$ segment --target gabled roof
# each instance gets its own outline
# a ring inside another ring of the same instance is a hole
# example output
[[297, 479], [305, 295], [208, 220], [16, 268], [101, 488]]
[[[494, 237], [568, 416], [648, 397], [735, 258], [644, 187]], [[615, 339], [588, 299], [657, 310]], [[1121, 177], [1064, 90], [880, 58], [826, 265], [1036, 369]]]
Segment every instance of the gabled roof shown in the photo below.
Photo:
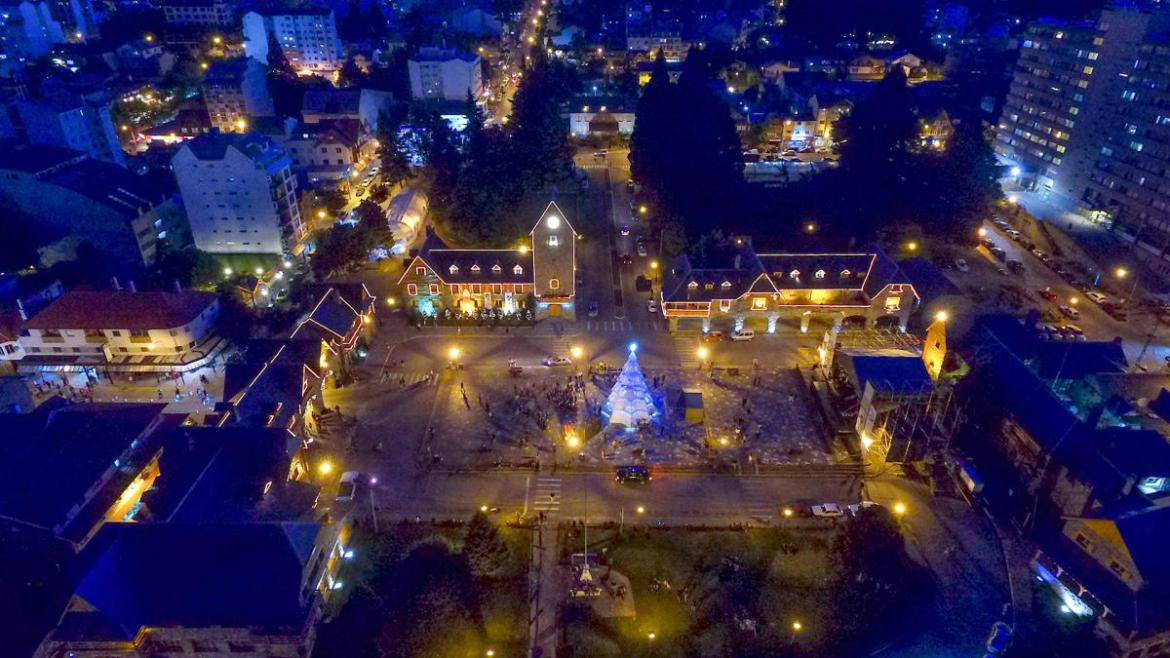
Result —
[[309, 614], [308, 600], [302, 600], [302, 577], [319, 528], [316, 524], [278, 523], [236, 524], [113, 524], [106, 524], [94, 545], [104, 547], [73, 593], [93, 610], [66, 613], [57, 635], [68, 633], [70, 616], [98, 617], [109, 630], [119, 632], [124, 639], [132, 639], [141, 628], [155, 626], [248, 628], [271, 632], [299, 633]]
[[354, 328], [362, 322], [360, 313], [352, 306], [333, 288], [329, 288], [306, 317], [297, 324], [290, 337], [295, 340], [320, 339], [328, 341], [346, 338]]
[[[758, 254], [761, 267], [769, 274], [778, 289], [861, 289], [872, 264], [875, 260], [875, 254]], [[816, 272], [824, 272], [823, 278], [816, 278]]]
[[878, 393], [913, 394], [927, 392], [932, 388], [932, 382], [920, 354], [901, 350], [886, 350], [882, 351], [866, 350], [841, 349], [838, 358], [843, 369], [847, 371], [859, 396], [864, 390], [867, 383], [871, 383]]
[[86, 404], [64, 405], [55, 397], [56, 402], [46, 402], [29, 414], [0, 414], [0, 426], [5, 428], [0, 439], [0, 515], [49, 529], [65, 526], [74, 514], [73, 507], [84, 504], [93, 486], [99, 482], [107, 471], [115, 468], [115, 460], [132, 452], [132, 441], [144, 439], [164, 409], [166, 404]]
[[571, 232], [576, 236], [577, 232], [572, 226], [564, 212], [560, 209], [555, 200], [551, 200], [548, 204], [533, 227], [530, 231], [530, 235], [534, 232], [539, 225], [550, 215], [555, 214], [564, 224], [568, 226]]

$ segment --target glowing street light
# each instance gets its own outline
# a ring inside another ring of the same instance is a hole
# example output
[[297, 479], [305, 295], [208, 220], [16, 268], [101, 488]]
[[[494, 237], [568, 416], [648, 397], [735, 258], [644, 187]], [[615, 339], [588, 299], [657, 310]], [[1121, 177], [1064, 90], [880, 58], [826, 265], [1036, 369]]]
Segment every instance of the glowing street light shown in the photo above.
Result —
[[223, 273], [225, 277], [231, 277], [233, 273], [233, 271], [231, 267], [226, 267], [223, 269]]
[[397, 301], [395, 297], [387, 297], [386, 300], [386, 304], [390, 307], [394, 307], [397, 303]]
[[949, 313], [945, 310], [940, 310], [935, 314], [934, 318], [936, 322], [945, 323], [949, 318]]
[[319, 464], [318, 468], [318, 472], [323, 476], [330, 474], [333, 470], [333, 464], [328, 461], [324, 461]]
[[648, 212], [648, 206], [644, 204], [643, 204], [639, 206], [639, 213], [643, 215], [647, 214]]
[[242, 132], [246, 130], [248, 126], [248, 122], [242, 118], [235, 121], [235, 126], [237, 130]]
[[638, 505], [636, 508], [636, 513], [640, 515], [645, 513], [646, 512], [646, 508], [642, 505]]
[[262, 267], [260, 266], [256, 266], [258, 267], [254, 268], [254, 273], [258, 276], [262, 276], [264, 271]]
[[479, 509], [482, 512], [486, 513], [488, 510], [489, 509], [487, 505], [481, 505]]
[[980, 227], [977, 231], [977, 235], [982, 238], [985, 238], [988, 234], [988, 230], [984, 227]]
[[1115, 275], [1120, 279], [1124, 279], [1128, 276], [1129, 272], [1125, 267], [1117, 267], [1115, 271]]
[[792, 629], [797, 632], [801, 631], [803, 627], [802, 623], [798, 620], [794, 620], [792, 623]]
[[705, 361], [709, 357], [710, 353], [709, 349], [705, 346], [699, 346], [696, 351], [696, 355], [701, 361]]
[[896, 515], [900, 517], [905, 515], [907, 511], [907, 506], [902, 502], [900, 501], [895, 503], [893, 510]]
[[786, 518], [790, 518], [794, 515], [794, 510], [790, 507], [784, 507], [782, 511], [782, 515]]
[[448, 355], [449, 359], [453, 362], [458, 360], [462, 354], [460, 348], [456, 346], [453, 346], [448, 349]]
[[523, 244], [518, 247], [519, 253], [523, 255], [528, 253], [529, 249], [528, 245], [524, 244]]
[[1079, 303], [1079, 298], [1075, 296], [1071, 296], [1069, 300], [1070, 305], [1075, 306]]
[[327, 215], [325, 210], [319, 210], [317, 213], [317, 217], [322, 220], [326, 218]]
[[494, 649], [490, 649], [490, 648], [485, 651], [485, 655], [489, 657], [489, 658], [494, 657], [495, 653]]
[[911, 252], [917, 251], [919, 246], [916, 241], [910, 241], [905, 244], [907, 250]]
[[570, 448], [578, 448], [580, 445], [580, 440], [576, 434], [570, 434], [566, 436], [566, 445]]
[[650, 265], [650, 268], [655, 270], [658, 268], [659, 264], [657, 260], [652, 260], [649, 265]]
[[577, 360], [581, 358], [583, 354], [583, 350], [579, 345], [575, 345], [570, 348], [570, 355], [573, 360]]

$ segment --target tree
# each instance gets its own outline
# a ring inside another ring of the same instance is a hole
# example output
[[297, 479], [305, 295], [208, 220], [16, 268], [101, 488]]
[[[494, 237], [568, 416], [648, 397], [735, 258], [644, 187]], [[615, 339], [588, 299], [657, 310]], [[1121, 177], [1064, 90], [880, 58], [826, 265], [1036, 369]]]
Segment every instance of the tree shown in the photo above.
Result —
[[397, 185], [410, 177], [411, 171], [409, 160], [404, 148], [399, 132], [399, 122], [394, 120], [389, 112], [383, 112], [380, 117], [378, 125], [379, 156], [381, 164], [381, 174], [384, 181], [391, 185]]
[[498, 576], [508, 563], [509, 549], [498, 528], [483, 511], [479, 511], [473, 516], [468, 525], [463, 548], [463, 554], [473, 575], [480, 577]]
[[571, 147], [560, 109], [576, 87], [576, 79], [564, 65], [550, 62], [541, 50], [537, 50], [533, 65], [525, 74], [515, 94], [509, 124], [511, 128], [513, 164], [530, 188], [539, 188], [550, 182], [556, 182], [569, 176], [573, 168]]

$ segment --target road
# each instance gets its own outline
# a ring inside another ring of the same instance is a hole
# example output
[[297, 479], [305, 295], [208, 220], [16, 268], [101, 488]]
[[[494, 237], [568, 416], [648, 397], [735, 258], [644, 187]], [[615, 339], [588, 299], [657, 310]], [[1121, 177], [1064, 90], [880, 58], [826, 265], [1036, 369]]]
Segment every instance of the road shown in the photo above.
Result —
[[538, 45], [543, 39], [543, 31], [548, 22], [548, 14], [551, 10], [547, 0], [529, 0], [523, 7], [517, 30], [505, 32], [501, 39], [500, 56], [495, 78], [489, 83], [488, 120], [493, 123], [506, 123], [511, 113], [513, 98], [518, 88], [524, 71], [530, 62], [532, 48]]
[[[1033, 298], [1035, 307], [1059, 316], [1058, 305], [1074, 305], [1081, 316], [1076, 320], [1062, 319], [1082, 328], [1089, 339], [1105, 341], [1120, 337], [1130, 365], [1136, 367], [1144, 345], [1152, 330], [1155, 334], [1141, 362], [1151, 369], [1161, 368], [1170, 354], [1170, 329], [1158, 326], [1157, 322], [1147, 314], [1133, 314], [1126, 322], [1119, 322], [1108, 315], [1080, 291], [1071, 286], [1049, 268], [1038, 258], [1011, 239], [998, 227], [988, 222], [982, 226], [987, 230], [987, 238], [1006, 252], [1008, 259], [1019, 261], [1025, 265], [1023, 274], [1010, 277], [1010, 282], [1020, 286]], [[979, 271], [950, 274], [958, 280], [996, 277], [989, 268], [981, 267]], [[1055, 302], [1047, 302], [1040, 298], [1036, 291], [1049, 288], [1058, 295]], [[978, 247], [978, 252], [983, 261], [999, 266], [999, 262], [984, 247]], [[1004, 278], [1000, 277], [994, 283], [1001, 283]]]

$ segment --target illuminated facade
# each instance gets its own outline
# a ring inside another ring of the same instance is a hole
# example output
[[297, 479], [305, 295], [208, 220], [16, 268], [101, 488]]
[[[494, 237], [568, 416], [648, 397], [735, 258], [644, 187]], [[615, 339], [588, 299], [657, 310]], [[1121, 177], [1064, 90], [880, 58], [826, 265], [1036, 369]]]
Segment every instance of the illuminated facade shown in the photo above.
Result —
[[905, 329], [907, 320], [919, 301], [918, 293], [893, 261], [880, 252], [837, 254], [756, 253], [744, 239], [738, 239], [739, 245], [718, 267], [695, 267], [685, 255], [669, 273], [662, 289], [661, 306], [672, 331], [683, 328], [716, 329], [763, 329], [772, 334], [783, 321], [799, 322], [800, 331], [807, 332], [814, 317], [828, 320], [838, 325], [847, 320], [865, 327]]
[[406, 300], [422, 315], [429, 316], [448, 311], [474, 315], [486, 309], [508, 314], [530, 309], [534, 317], [561, 316], [573, 317], [575, 313], [575, 254], [577, 234], [555, 202], [551, 201], [530, 233], [531, 243], [508, 249], [449, 249], [436, 235], [430, 235], [419, 252], [406, 267], [398, 283]]

